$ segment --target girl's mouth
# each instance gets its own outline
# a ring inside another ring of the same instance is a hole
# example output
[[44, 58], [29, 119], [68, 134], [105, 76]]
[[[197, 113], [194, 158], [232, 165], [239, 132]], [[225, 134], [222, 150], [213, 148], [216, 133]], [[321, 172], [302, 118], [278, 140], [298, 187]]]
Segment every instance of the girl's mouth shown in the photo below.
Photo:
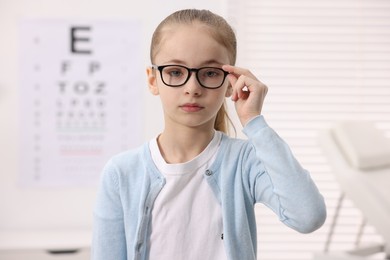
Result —
[[189, 112], [197, 112], [203, 109], [205, 107], [200, 106], [199, 104], [193, 103], [187, 103], [185, 104], [180, 106], [184, 111]]

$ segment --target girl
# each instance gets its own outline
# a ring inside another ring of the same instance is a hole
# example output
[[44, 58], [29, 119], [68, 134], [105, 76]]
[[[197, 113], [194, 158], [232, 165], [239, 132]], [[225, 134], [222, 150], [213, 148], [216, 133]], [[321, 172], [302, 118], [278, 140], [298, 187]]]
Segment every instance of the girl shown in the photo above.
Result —
[[[162, 133], [138, 149], [127, 151], [113, 157], [104, 168], [94, 216], [94, 233], [91, 258], [101, 260], [142, 259], [184, 260], [191, 259], [211, 259], [256, 260], [256, 226], [254, 208], [254, 203], [263, 203], [273, 210], [284, 224], [302, 233], [313, 232], [325, 222], [326, 211], [324, 201], [308, 172], [302, 168], [292, 154], [287, 144], [269, 127], [261, 114], [263, 102], [268, 89], [249, 70], [234, 66], [236, 59], [236, 38], [232, 29], [223, 18], [209, 11], [192, 9], [175, 12], [162, 21], [153, 34], [151, 45], [151, 67], [147, 68], [148, 85], [151, 93], [161, 98], [165, 123]], [[225, 97], [231, 97], [248, 140], [233, 139], [227, 136], [227, 117], [224, 105]]]

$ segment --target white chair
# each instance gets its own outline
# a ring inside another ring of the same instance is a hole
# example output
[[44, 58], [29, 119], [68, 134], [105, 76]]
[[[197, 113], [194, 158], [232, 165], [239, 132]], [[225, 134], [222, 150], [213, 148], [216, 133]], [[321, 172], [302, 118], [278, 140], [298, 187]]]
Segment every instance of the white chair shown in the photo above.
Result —
[[314, 259], [318, 260], [333, 259], [367, 259], [367, 257], [380, 251], [385, 252], [385, 259], [390, 259], [390, 141], [371, 122], [339, 122], [329, 129], [324, 131], [319, 134], [319, 140], [324, 153], [325, 154], [339, 184], [346, 197], [352, 200], [355, 206], [361, 210], [368, 223], [375, 227], [377, 231], [384, 239], [384, 244], [361, 248], [348, 252], [331, 255], [332, 254], [317, 254]]

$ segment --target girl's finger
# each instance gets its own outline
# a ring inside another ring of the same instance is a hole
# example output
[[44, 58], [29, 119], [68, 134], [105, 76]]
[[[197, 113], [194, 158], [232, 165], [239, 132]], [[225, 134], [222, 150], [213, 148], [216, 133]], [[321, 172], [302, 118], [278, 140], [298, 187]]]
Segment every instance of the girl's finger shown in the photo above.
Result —
[[260, 90], [258, 89], [259, 81], [247, 76], [241, 75], [239, 79], [237, 81], [236, 86], [239, 99], [240, 98], [244, 99], [248, 98], [249, 93]]
[[235, 90], [239, 99], [243, 98], [245, 96], [244, 93], [245, 91], [246, 93], [247, 89], [245, 81], [245, 76], [240, 76], [237, 81], [235, 85]]
[[238, 78], [242, 75], [244, 75], [257, 80], [257, 78], [247, 69], [230, 65], [224, 65], [223, 64], [222, 69], [228, 72]]

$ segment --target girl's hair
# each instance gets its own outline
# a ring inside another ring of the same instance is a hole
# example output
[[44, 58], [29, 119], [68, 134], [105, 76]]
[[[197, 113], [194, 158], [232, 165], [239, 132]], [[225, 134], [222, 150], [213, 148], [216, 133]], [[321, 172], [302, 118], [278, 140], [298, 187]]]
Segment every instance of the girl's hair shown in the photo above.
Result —
[[[209, 27], [212, 37], [219, 43], [227, 49], [229, 56], [230, 64], [234, 65], [236, 61], [237, 49], [237, 43], [235, 34], [232, 28], [224, 18], [208, 10], [188, 9], [180, 10], [173, 13], [164, 19], [157, 27], [153, 34], [151, 43], [150, 58], [153, 65], [154, 63], [154, 59], [160, 46], [159, 46], [163, 37], [163, 29], [167, 26], [181, 24], [187, 24], [189, 25], [198, 22], [203, 24]], [[224, 102], [217, 114], [217, 116], [214, 124], [214, 128], [225, 133], [229, 133], [229, 122], [234, 127], [226, 111], [226, 103]]]

